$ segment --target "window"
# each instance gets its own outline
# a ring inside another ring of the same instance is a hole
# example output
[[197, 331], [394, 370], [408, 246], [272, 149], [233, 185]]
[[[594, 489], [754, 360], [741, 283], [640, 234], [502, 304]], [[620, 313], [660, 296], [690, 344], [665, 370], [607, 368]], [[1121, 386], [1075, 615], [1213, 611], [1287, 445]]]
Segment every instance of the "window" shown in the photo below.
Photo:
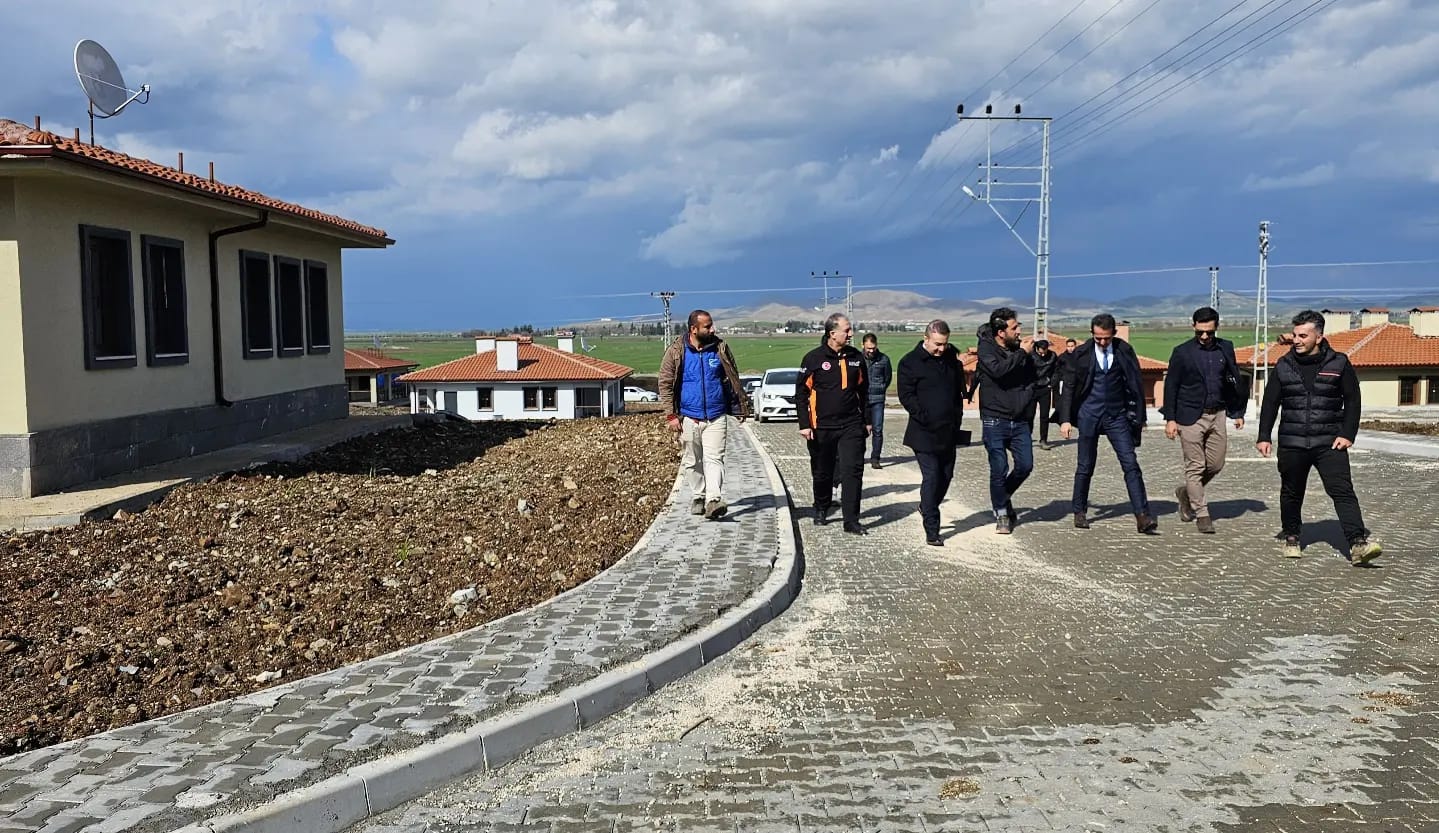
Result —
[[557, 410], [557, 388], [551, 387], [541, 388], [542, 400], [542, 409], [547, 410]]
[[243, 354], [245, 359], [267, 358], [273, 355], [274, 340], [271, 317], [270, 258], [262, 253], [241, 250], [240, 257], [242, 333], [243, 337]]
[[326, 263], [313, 261], [304, 261], [304, 303], [306, 324], [308, 324], [306, 346], [309, 353], [328, 353], [330, 348], [330, 323], [328, 297], [328, 275]]
[[304, 327], [305, 317], [301, 262], [296, 259], [277, 255], [274, 259], [275, 283], [275, 329], [278, 341], [278, 355], [282, 357], [304, 356], [306, 348]]
[[458, 391], [443, 391], [444, 409], [447, 413], [458, 414]]
[[136, 366], [132, 277], [129, 232], [90, 226], [80, 226], [82, 310], [84, 328], [85, 366], [87, 370]]
[[539, 410], [539, 388], [535, 387], [525, 387], [523, 390], [523, 406], [524, 410]]
[[147, 365], [155, 366], [184, 364], [188, 362], [188, 331], [183, 242], [177, 240], [148, 236], [141, 236], [145, 306]]
[[1418, 401], [1418, 391], [1419, 377], [1399, 377], [1399, 405], [1415, 405]]
[[1439, 405], [1439, 376], [1432, 376], [1427, 378], [1427, 403], [1431, 405]]
[[489, 411], [493, 410], [493, 388], [476, 388], [477, 396], [478, 410], [485, 411]]
[[420, 388], [416, 390], [419, 410], [420, 413], [431, 413], [433, 409], [431, 401], [431, 391], [428, 389]]

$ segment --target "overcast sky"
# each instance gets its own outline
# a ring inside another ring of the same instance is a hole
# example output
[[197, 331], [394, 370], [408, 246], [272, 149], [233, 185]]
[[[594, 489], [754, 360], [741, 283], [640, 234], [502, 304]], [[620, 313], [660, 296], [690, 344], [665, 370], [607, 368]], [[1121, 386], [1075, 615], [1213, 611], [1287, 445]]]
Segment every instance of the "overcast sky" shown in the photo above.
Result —
[[[84, 122], [84, 102], [70, 64], [75, 41], [89, 36], [110, 48], [130, 85], [151, 84], [152, 100], [96, 127], [99, 143], [171, 165], [180, 150], [197, 166], [214, 159], [220, 179], [385, 228], [399, 243], [389, 250], [346, 254], [346, 328], [440, 329], [653, 314], [652, 289], [677, 290], [676, 306], [722, 308], [771, 298], [820, 304], [810, 270], [844, 270], [860, 286], [908, 284], [933, 297], [1032, 297], [1033, 259], [990, 211], [958, 190], [977, 183], [987, 125], [955, 120], [955, 105], [1054, 116], [1052, 271], [1056, 276], [1176, 266], [1253, 266], [1258, 220], [1273, 221], [1272, 263], [1439, 259], [1439, 4], [1428, 0], [671, 0], [385, 2], [358, 0], [115, 2], [52, 0], [8, 7], [0, 76], [8, 79], [1, 116], [66, 132]], [[1393, 288], [1439, 287], [1439, 265], [1275, 270], [1274, 287], [1363, 287], [1375, 303]], [[1054, 279], [1054, 295], [1093, 297], [1208, 291], [1207, 271]], [[1040, 144], [1009, 123], [995, 125], [993, 146], [1006, 164], [1037, 165]], [[1223, 271], [1226, 287], [1252, 289], [1254, 268]], [[1016, 227], [1033, 245], [1037, 206], [1025, 209]]]

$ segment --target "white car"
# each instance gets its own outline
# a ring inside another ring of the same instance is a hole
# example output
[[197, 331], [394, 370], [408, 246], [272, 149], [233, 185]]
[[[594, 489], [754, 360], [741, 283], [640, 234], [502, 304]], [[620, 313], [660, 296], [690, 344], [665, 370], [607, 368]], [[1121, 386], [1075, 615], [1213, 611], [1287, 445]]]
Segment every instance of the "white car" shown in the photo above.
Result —
[[765, 372], [755, 396], [755, 419], [760, 422], [777, 418], [797, 418], [797, 409], [796, 382], [801, 372], [801, 368], [772, 368]]
[[658, 402], [659, 398], [658, 393], [634, 386], [625, 386], [623, 389], [623, 397], [625, 402]]

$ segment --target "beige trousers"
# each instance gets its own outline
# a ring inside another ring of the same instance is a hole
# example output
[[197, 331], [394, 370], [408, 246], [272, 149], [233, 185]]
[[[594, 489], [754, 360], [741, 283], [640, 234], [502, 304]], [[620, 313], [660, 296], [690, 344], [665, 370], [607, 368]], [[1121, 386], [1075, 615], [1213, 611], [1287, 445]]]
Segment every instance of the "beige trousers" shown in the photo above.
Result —
[[1226, 414], [1222, 409], [1211, 414], [1202, 414], [1194, 424], [1179, 427], [1179, 438], [1183, 459], [1185, 479], [1183, 485], [1186, 490], [1189, 502], [1196, 516], [1209, 517], [1209, 510], [1205, 494], [1205, 487], [1224, 467], [1227, 450], [1227, 437]]
[[710, 501], [720, 500], [723, 483], [723, 469], [729, 417], [724, 416], [712, 421], [700, 421], [687, 417], [683, 418], [680, 439], [682, 452], [681, 461], [681, 471], [694, 499]]

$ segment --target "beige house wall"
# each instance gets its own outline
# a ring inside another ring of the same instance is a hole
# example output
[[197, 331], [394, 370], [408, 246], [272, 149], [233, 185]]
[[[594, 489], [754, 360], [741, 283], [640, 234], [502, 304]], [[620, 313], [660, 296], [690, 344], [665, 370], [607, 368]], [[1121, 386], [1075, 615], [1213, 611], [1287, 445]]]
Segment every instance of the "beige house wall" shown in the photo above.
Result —
[[20, 289], [19, 237], [16, 222], [15, 185], [12, 179], [0, 177], [0, 435], [28, 433], [26, 401], [23, 340], [17, 336], [22, 332], [22, 311]]
[[[17, 239], [25, 241], [18, 258], [23, 308], [25, 403], [31, 432], [106, 419], [212, 404], [214, 396], [208, 233], [245, 222], [245, 216], [138, 190], [80, 178], [45, 176], [14, 179]], [[276, 227], [221, 238], [218, 246], [225, 396], [234, 401], [343, 382], [342, 305], [339, 246], [321, 237]], [[246, 361], [242, 354], [238, 251], [242, 248], [323, 261], [328, 265], [332, 349], [330, 353]], [[136, 367], [89, 370], [85, 368], [79, 230], [82, 224], [129, 231], [137, 360]], [[185, 253], [189, 362], [182, 365], [151, 367], [146, 364], [143, 278], [140, 239], [143, 234], [183, 240]], [[0, 254], [0, 301], [5, 297], [3, 258]]]

